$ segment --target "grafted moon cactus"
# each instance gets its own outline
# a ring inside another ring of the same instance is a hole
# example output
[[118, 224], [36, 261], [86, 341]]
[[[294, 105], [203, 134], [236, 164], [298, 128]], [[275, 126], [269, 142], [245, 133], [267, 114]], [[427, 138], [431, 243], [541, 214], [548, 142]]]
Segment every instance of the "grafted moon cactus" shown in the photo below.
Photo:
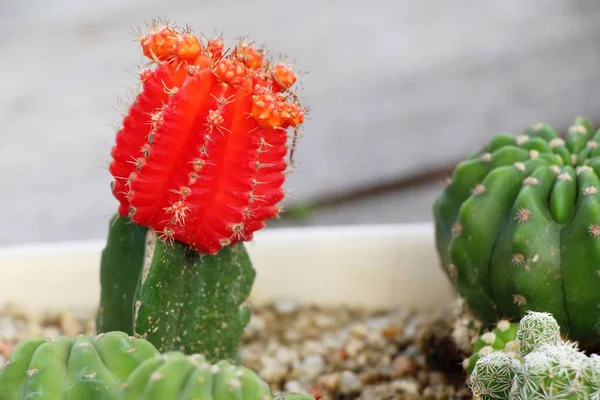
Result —
[[501, 318], [521, 318], [527, 310], [545, 311], [553, 314], [564, 332], [571, 339], [583, 342], [600, 340], [600, 191], [600, 132], [595, 133], [588, 120], [578, 117], [563, 138], [549, 125], [537, 124], [527, 129], [522, 135], [500, 134], [494, 137], [487, 146], [458, 165], [447, 187], [435, 202], [434, 208], [437, 250], [444, 270], [458, 292], [467, 302], [475, 315], [488, 325]]
[[292, 88], [298, 78], [288, 65], [273, 62], [263, 50], [242, 42], [227, 51], [219, 37], [204, 42], [188, 31], [156, 22], [140, 40], [142, 51], [151, 62], [139, 75], [143, 88], [125, 115], [122, 128], [118, 130], [109, 169], [114, 179], [112, 191], [119, 203], [118, 212], [111, 221], [107, 244], [102, 254], [101, 271], [101, 298], [97, 318], [98, 332], [121, 330], [148, 339], [162, 352], [180, 350], [189, 354], [202, 353], [212, 362], [222, 359], [235, 360], [242, 333], [250, 317], [249, 309], [243, 304], [252, 289], [255, 273], [244, 245], [269, 219], [278, 216], [284, 194], [283, 185], [295, 146], [298, 130], [305, 118], [305, 112]]
[[122, 384], [136, 368], [146, 360], [152, 359], [159, 354], [155, 347], [147, 341], [130, 337], [122, 332], [111, 332], [94, 337], [80, 335], [75, 338], [59, 337], [55, 339], [35, 338], [21, 343], [15, 350], [8, 361], [0, 370], [0, 400], [42, 399], [47, 400], [61, 400], [65, 399], [76, 400], [115, 400], [119, 395]]

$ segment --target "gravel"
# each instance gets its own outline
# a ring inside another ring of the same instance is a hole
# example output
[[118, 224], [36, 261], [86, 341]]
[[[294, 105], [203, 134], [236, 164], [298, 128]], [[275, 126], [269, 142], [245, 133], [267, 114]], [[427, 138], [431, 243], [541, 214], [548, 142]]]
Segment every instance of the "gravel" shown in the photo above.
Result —
[[[457, 304], [436, 314], [411, 312], [401, 309], [368, 310], [354, 307], [321, 307], [311, 304], [301, 304], [285, 298], [268, 304], [252, 305], [253, 317], [247, 328], [241, 353], [242, 363], [257, 372], [278, 394], [281, 390], [306, 393], [322, 400], [471, 399], [472, 395], [465, 385], [465, 377], [460, 364], [466, 353], [454, 344], [460, 341], [459, 334], [468, 342], [466, 329], [457, 329], [465, 320], [464, 315], [457, 315]], [[20, 310], [18, 306], [11, 304], [0, 310], [0, 365], [9, 357], [15, 345], [28, 338], [38, 336], [54, 337], [58, 335], [95, 334], [94, 310], [72, 310], [50, 311], [35, 315], [29, 315]]]

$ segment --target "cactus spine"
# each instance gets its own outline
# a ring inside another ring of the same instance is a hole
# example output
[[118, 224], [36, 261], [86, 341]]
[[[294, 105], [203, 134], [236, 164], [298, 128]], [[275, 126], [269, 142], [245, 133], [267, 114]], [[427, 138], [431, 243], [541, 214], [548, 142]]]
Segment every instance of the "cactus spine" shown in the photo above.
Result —
[[523, 135], [500, 134], [493, 138], [487, 146], [458, 165], [448, 186], [435, 202], [436, 246], [443, 268], [449, 279], [477, 317], [488, 325], [501, 318], [518, 319], [528, 310], [551, 312], [570, 339], [586, 342], [599, 340], [596, 311], [600, 305], [600, 180], [600, 146], [600, 131], [595, 134], [587, 119], [577, 118], [564, 139], [550, 126], [539, 124], [527, 129]]
[[589, 357], [579, 351], [575, 343], [562, 341], [559, 334], [560, 328], [553, 316], [547, 313], [529, 312], [520, 322], [517, 336], [520, 352], [518, 358], [502, 352], [491, 352], [478, 360], [470, 377], [470, 384], [475, 398], [484, 399], [531, 400], [554, 399], [598, 399], [600, 395], [600, 359], [596, 354]]
[[[294, 149], [298, 128], [303, 122], [305, 113], [292, 89], [297, 77], [288, 66], [268, 60], [262, 49], [243, 43], [226, 52], [219, 37], [204, 43], [189, 31], [154, 23], [149, 33], [140, 39], [143, 52], [155, 65], [140, 72], [143, 89], [123, 120], [123, 128], [118, 131], [109, 169], [115, 180], [111, 189], [119, 204], [117, 223], [112, 226], [102, 260], [102, 297], [98, 317], [100, 331], [126, 329], [150, 340], [161, 351], [181, 350], [189, 354], [203, 352], [212, 362], [223, 358], [234, 360], [243, 329], [249, 318], [249, 311], [242, 304], [248, 296], [254, 281], [255, 273], [243, 243], [252, 239], [254, 232], [265, 226], [265, 220], [277, 216], [280, 210], [277, 204], [284, 198], [283, 185], [288, 164], [288, 127], [294, 132], [290, 155]], [[147, 228], [146, 240], [124, 240], [137, 226]], [[123, 230], [122, 220], [129, 220], [134, 226]], [[125, 306], [115, 302], [116, 297], [125, 299]]]
[[18, 346], [0, 372], [0, 400], [40, 399], [49, 400], [111, 400], [116, 399], [120, 392], [121, 385], [142, 362], [159, 354], [156, 349], [150, 342], [133, 338], [122, 332], [111, 332], [94, 337], [80, 335], [75, 338], [60, 337], [52, 340], [42, 338], [25, 341]]
[[117, 215], [111, 219], [107, 245], [103, 251], [101, 259], [100, 278], [101, 288], [99, 309], [96, 318], [96, 325], [99, 332], [121, 331], [133, 335], [133, 310], [134, 296], [143, 264], [147, 229], [131, 222], [128, 218]]
[[510, 356], [519, 357], [519, 345], [517, 341], [517, 330], [519, 325], [516, 323], [512, 323], [506, 320], [502, 320], [497, 323], [495, 328], [478, 336], [475, 340], [472, 350], [472, 355], [463, 361], [463, 366], [469, 375], [472, 373], [477, 361], [482, 357], [493, 352], [502, 352]]
[[255, 274], [246, 251], [241, 243], [226, 247], [214, 255], [200, 255], [179, 242], [168, 244], [150, 237], [151, 256], [147, 257], [134, 299], [134, 333], [156, 344], [162, 353], [170, 349], [180, 349], [189, 354], [202, 353], [212, 361], [223, 359], [235, 360], [237, 355], [236, 350], [250, 317], [249, 307], [243, 303], [249, 295]]

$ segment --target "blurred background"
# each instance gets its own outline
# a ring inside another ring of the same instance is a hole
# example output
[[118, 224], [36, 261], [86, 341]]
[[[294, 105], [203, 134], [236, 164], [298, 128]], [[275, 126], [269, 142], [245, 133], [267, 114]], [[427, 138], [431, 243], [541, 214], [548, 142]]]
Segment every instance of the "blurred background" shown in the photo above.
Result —
[[270, 50], [273, 55], [286, 54], [304, 74], [301, 79], [303, 102], [312, 109], [295, 156], [299, 168], [285, 184], [291, 192], [285, 204], [294, 210], [281, 220], [270, 222], [268, 230], [283, 226], [432, 221], [431, 205], [455, 164], [499, 132], [518, 133], [531, 124], [542, 121], [564, 131], [578, 114], [600, 124], [600, 3], [596, 0], [464, 1], [406, 0], [247, 0], [81, 0], [74, 2], [55, 0], [2, 0], [0, 10], [0, 244], [79, 239], [105, 238], [108, 221], [118, 204], [110, 193], [109, 156], [119, 118], [117, 96], [130, 101], [128, 87], [135, 83], [136, 66], [144, 60], [131, 29], [160, 16], [182, 24], [188, 23], [196, 33], [223, 33], [225, 38], [245, 36]]

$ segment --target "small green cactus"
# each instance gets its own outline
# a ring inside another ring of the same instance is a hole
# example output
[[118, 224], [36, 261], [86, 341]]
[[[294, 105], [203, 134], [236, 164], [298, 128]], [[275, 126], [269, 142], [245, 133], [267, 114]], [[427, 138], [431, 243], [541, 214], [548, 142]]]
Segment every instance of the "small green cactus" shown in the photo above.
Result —
[[273, 397], [269, 386], [252, 371], [246, 368], [234, 365], [224, 360], [211, 365], [203, 355], [192, 355], [188, 356], [180, 352], [170, 352], [146, 361], [135, 370], [124, 385], [122, 395], [118, 400], [161, 400], [165, 399], [174, 400], [226, 400], [230, 399], [245, 400], [272, 400]]
[[575, 342], [562, 341], [558, 333], [560, 329], [552, 315], [547, 313], [529, 312], [521, 321], [516, 335], [520, 351], [518, 356], [512, 356], [503, 352], [492, 352], [482, 357], [476, 362], [475, 367], [469, 378], [471, 388], [475, 398], [483, 400], [494, 399], [521, 400], [570, 399], [598, 399], [600, 395], [600, 358], [596, 355], [589, 357], [579, 350]]
[[482, 357], [493, 352], [503, 352], [511, 356], [518, 357], [519, 350], [517, 341], [516, 340], [517, 336], [518, 323], [512, 323], [507, 320], [502, 320], [498, 322], [493, 330], [486, 332], [477, 337], [473, 345], [473, 352], [471, 356], [463, 361], [463, 366], [469, 375], [472, 373], [477, 361]]
[[562, 342], [559, 325], [556, 320], [551, 314], [543, 312], [533, 312], [529, 311], [520, 321], [516, 335], [519, 351], [521, 356], [525, 356], [545, 344], [559, 344]]
[[0, 400], [42, 399], [47, 400], [115, 400], [120, 392], [121, 385], [142, 362], [155, 356], [159, 353], [152, 344], [141, 339], [132, 338], [122, 332], [111, 332], [94, 337], [80, 335], [75, 338], [61, 337], [54, 339], [36, 338], [21, 343], [15, 350], [5, 365], [0, 371]]
[[436, 246], [443, 269], [455, 288], [467, 302], [475, 315], [487, 326], [502, 318], [519, 319], [529, 310], [550, 312], [570, 339], [585, 344], [599, 340], [597, 312], [600, 302], [600, 131], [595, 131], [587, 119], [578, 117], [563, 138], [549, 125], [536, 124], [517, 136], [503, 133], [496, 136], [479, 152], [469, 157], [457, 166], [447, 187], [439, 196], [433, 207], [436, 231]]
[[575, 347], [563, 343], [559, 344], [547, 344], [542, 345], [524, 357], [522, 367], [517, 370], [510, 398], [516, 400], [569, 399], [587, 399], [590, 394], [590, 390], [598, 390], [582, 371], [585, 371], [589, 358]]
[[483, 400], [500, 399], [505, 400], [509, 398], [518, 368], [519, 364], [515, 358], [502, 352], [492, 352], [480, 358], [477, 362], [477, 366], [470, 376], [470, 383], [474, 398]]

